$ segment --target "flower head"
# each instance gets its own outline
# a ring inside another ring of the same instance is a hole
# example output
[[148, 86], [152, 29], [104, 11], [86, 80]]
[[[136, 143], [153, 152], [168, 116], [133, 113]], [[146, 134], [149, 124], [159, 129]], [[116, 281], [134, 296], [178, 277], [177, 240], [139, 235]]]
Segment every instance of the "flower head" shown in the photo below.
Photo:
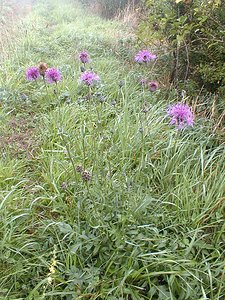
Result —
[[135, 61], [141, 64], [142, 63], [146, 63], [150, 61], [151, 60], [155, 60], [157, 56], [156, 55], [151, 53], [147, 50], [142, 50], [138, 52], [135, 57]]
[[45, 75], [47, 82], [51, 84], [52, 83], [58, 83], [56, 82], [61, 81], [62, 77], [60, 71], [58, 69], [54, 68], [50, 68], [46, 70]]
[[81, 175], [82, 175], [82, 179], [86, 182], [91, 181], [92, 177], [90, 172], [85, 170], [84, 170]]
[[118, 83], [119, 88], [122, 88], [124, 84], [124, 81], [122, 80], [121, 79]]
[[38, 68], [33, 66], [34, 67], [29, 67], [26, 71], [26, 76], [27, 80], [32, 81], [33, 81], [40, 77], [40, 74]]
[[89, 62], [89, 56], [88, 52], [84, 51], [83, 51], [79, 54], [79, 58], [82, 63], [85, 64]]
[[191, 109], [188, 105], [181, 103], [176, 103], [178, 104], [171, 105], [167, 110], [167, 116], [171, 117], [170, 125], [175, 125], [180, 129], [184, 128], [186, 126], [193, 126], [194, 122], [194, 116]]
[[77, 165], [76, 167], [76, 171], [79, 173], [82, 173], [84, 171], [82, 166], [81, 165]]
[[151, 92], [153, 92], [158, 89], [159, 85], [156, 81], [151, 81], [148, 83], [148, 87]]
[[99, 76], [93, 72], [89, 71], [86, 71], [80, 76], [80, 80], [86, 84], [86, 85], [90, 86], [92, 85], [96, 82], [100, 80]]
[[40, 75], [44, 76], [46, 72], [46, 71], [48, 68], [47, 64], [43, 62], [40, 62], [38, 66], [38, 68]]
[[141, 84], [139, 85], [145, 86], [147, 82], [147, 79], [143, 78], [141, 79], [140, 79], [139, 83]]

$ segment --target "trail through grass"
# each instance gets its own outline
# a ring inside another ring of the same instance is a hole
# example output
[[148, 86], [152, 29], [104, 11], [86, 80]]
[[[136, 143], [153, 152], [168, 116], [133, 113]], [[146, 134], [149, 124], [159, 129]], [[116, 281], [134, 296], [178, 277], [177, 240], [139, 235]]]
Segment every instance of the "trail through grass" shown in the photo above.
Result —
[[[0, 72], [0, 139], [1, 149], [0, 172], [0, 273], [0, 299], [67, 299], [128, 299], [197, 299], [221, 300], [225, 297], [224, 277], [224, 147], [211, 129], [211, 124], [203, 118], [196, 118], [194, 127], [179, 131], [169, 125], [165, 114], [168, 103], [181, 101], [173, 91], [169, 93], [162, 88], [152, 93], [140, 86], [139, 79], [148, 75], [152, 81], [158, 76], [157, 63], [150, 69], [135, 64], [132, 59], [138, 48], [133, 37], [120, 22], [103, 20], [86, 12], [77, 1], [47, 0], [39, 2], [22, 22], [14, 46], [7, 49], [7, 59], [1, 59]], [[28, 67], [37, 65], [41, 61], [46, 62], [49, 67], [58, 67], [64, 79], [56, 85], [45, 85], [41, 79], [36, 82], [28, 82], [25, 78], [25, 71]], [[87, 88], [78, 81], [81, 74], [78, 53], [86, 49], [91, 55], [91, 63], [85, 67], [100, 75], [101, 83], [96, 87]]]

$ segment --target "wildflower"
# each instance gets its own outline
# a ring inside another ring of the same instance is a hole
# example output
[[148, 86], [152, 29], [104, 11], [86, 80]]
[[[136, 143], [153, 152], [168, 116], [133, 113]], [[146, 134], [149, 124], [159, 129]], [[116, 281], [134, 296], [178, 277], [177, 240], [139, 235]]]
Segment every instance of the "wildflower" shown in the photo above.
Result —
[[69, 187], [68, 186], [66, 182], [63, 182], [61, 186], [62, 189], [65, 190]]
[[149, 110], [149, 108], [145, 105], [147, 104], [145, 104], [142, 109], [142, 112], [146, 114]]
[[86, 84], [86, 85], [90, 86], [94, 84], [94, 82], [99, 81], [100, 79], [98, 75], [93, 72], [89, 71], [85, 71], [80, 77], [80, 80]]
[[89, 172], [85, 170], [85, 171], [82, 172], [82, 179], [87, 182], [90, 181], [91, 181], [91, 176], [90, 172]]
[[142, 78], [139, 83], [143, 86], [145, 86], [147, 82], [148, 81], [144, 78]]
[[58, 69], [54, 68], [50, 68], [46, 70], [45, 75], [46, 79], [49, 84], [54, 83], [58, 83], [56, 82], [61, 81], [62, 77], [60, 71]]
[[103, 96], [99, 96], [101, 97], [98, 97], [99, 102], [102, 103], [106, 102], [107, 98]]
[[89, 55], [86, 51], [82, 51], [79, 55], [79, 58], [82, 63], [85, 64], [89, 62]]
[[33, 81], [40, 77], [40, 73], [38, 69], [39, 68], [32, 66], [34, 67], [29, 67], [26, 71], [26, 76], [27, 80], [32, 81]]
[[148, 83], [148, 87], [151, 92], [153, 92], [158, 89], [159, 86], [157, 82], [156, 81], [152, 81]]
[[56, 272], [57, 261], [56, 260], [56, 251], [54, 248], [53, 255], [53, 256], [50, 267], [49, 266], [49, 271], [47, 279], [49, 285], [51, 285], [53, 281], [53, 277], [52, 274], [53, 276]]
[[20, 95], [21, 99], [21, 100], [26, 101], [28, 100], [28, 96], [27, 95], [23, 93], [23, 94]]
[[83, 171], [83, 167], [81, 165], [77, 165], [76, 167], [76, 171], [79, 173], [82, 173]]
[[121, 79], [118, 83], [119, 88], [122, 88], [124, 84], [124, 81], [122, 80]]
[[135, 61], [141, 64], [142, 63], [146, 63], [152, 60], [155, 60], [156, 59], [156, 55], [151, 53], [147, 50], [142, 50], [138, 52], [135, 57]]
[[42, 75], [44, 78], [47, 68], [48, 70], [48, 67], [46, 63], [42, 62], [40, 62], [38, 66], [38, 68], [40, 75]]
[[167, 109], [167, 116], [171, 117], [171, 120], [169, 124], [173, 125], [177, 125], [178, 129], [181, 129], [185, 127], [186, 126], [193, 126], [194, 122], [194, 117], [191, 108], [187, 105], [182, 103], [178, 103], [171, 106]]
[[111, 105], [114, 106], [116, 105], [116, 100], [114, 98], [111, 102]]
[[51, 285], [53, 281], [53, 278], [50, 276], [48, 276], [47, 279], [48, 284]]

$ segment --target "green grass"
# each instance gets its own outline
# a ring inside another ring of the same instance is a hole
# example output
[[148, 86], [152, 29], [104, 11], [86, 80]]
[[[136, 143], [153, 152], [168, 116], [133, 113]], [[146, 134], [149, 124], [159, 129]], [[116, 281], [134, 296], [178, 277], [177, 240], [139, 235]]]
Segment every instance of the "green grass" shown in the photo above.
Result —
[[[133, 39], [120, 22], [102, 20], [98, 17], [89, 15], [76, 2], [47, 0], [39, 2], [21, 24], [14, 46], [6, 51], [9, 59], [1, 61], [0, 70], [0, 126], [2, 155], [0, 162], [0, 299], [18, 300], [23, 299], [100, 299], [115, 300], [119, 299], [136, 300], [151, 299], [194, 300], [222, 300], [225, 296], [224, 273], [224, 147], [209, 121], [200, 116], [196, 116], [196, 123], [193, 128], [178, 132], [174, 127], [169, 126], [165, 114], [168, 103], [178, 101], [176, 93], [162, 88], [154, 93], [142, 90], [138, 83], [141, 74], [147, 74], [148, 70], [132, 62], [136, 46], [129, 42]], [[58, 84], [58, 95], [54, 93], [54, 86], [48, 86], [47, 91], [40, 79], [37, 84], [26, 82], [23, 74], [28, 66], [37, 65], [41, 60], [62, 70], [63, 81]], [[88, 50], [92, 58], [91, 66], [101, 78], [101, 86], [92, 89], [91, 100], [87, 101], [89, 90], [79, 84], [80, 66], [77, 56], [82, 49]], [[76, 167], [81, 166], [91, 174], [91, 181], [85, 182]], [[150, 75], [153, 80], [158, 73], [157, 64]], [[124, 81], [123, 88], [117, 86], [120, 80]], [[144, 107], [148, 108], [148, 112], [143, 112]], [[116, 105], [111, 104], [116, 99]]]

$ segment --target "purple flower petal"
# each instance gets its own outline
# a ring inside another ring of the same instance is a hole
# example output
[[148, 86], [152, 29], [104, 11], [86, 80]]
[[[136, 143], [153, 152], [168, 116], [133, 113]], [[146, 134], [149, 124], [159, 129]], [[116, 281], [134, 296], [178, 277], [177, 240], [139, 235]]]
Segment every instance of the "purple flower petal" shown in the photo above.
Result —
[[38, 68], [33, 66], [31, 67], [29, 67], [26, 71], [26, 79], [30, 81], [33, 81], [40, 77], [40, 73]]
[[138, 82], [143, 86], [145, 86], [147, 82], [147, 79], [143, 78]]
[[95, 73], [90, 71], [88, 71], [84, 72], [80, 77], [80, 80], [84, 83], [89, 86], [93, 85], [94, 83], [100, 80], [100, 77], [96, 74]]
[[79, 54], [79, 58], [81, 62], [85, 64], [89, 62], [89, 56], [88, 52], [84, 51], [83, 51]]
[[157, 56], [156, 55], [151, 53], [147, 50], [142, 50], [138, 52], [135, 57], [135, 61], [141, 64], [142, 63], [146, 63], [152, 60], [155, 60]]
[[61, 74], [59, 70], [55, 68], [51, 68], [47, 69], [47, 70], [45, 74], [46, 79], [49, 84], [56, 83], [57, 83], [57, 82], [62, 80], [62, 78]]
[[148, 83], [148, 87], [151, 92], [153, 92], [158, 89], [159, 85], [156, 81], [152, 81]]
[[171, 105], [167, 110], [167, 116], [172, 118], [171, 119], [169, 125], [175, 125], [180, 129], [184, 128], [186, 126], [193, 126], [194, 124], [194, 116], [191, 109], [188, 105], [181, 103], [176, 103], [178, 104]]

